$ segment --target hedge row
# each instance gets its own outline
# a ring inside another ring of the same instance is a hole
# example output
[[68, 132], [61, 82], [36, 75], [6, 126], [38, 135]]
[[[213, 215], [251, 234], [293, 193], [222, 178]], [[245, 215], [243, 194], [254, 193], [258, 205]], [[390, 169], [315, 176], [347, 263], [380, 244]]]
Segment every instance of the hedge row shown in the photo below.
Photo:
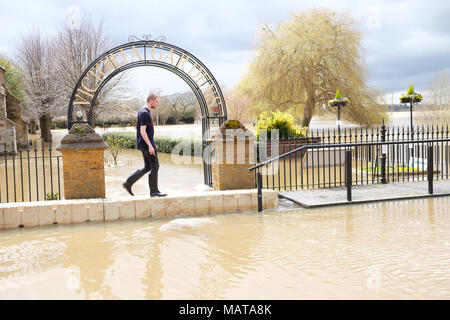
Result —
[[[157, 136], [153, 139], [157, 145], [158, 149], [157, 151], [161, 153], [172, 153], [173, 148], [179, 144], [180, 144], [180, 154], [182, 154], [184, 149], [185, 148], [190, 151], [193, 156], [196, 144], [201, 151], [202, 141], [200, 140], [189, 139], [183, 138], [174, 138], [163, 136]], [[131, 149], [136, 149], [136, 133], [132, 132], [107, 132], [102, 135], [102, 137], [105, 141], [108, 137], [114, 138], [121, 139], [122, 148]]]
[[[136, 120], [121, 121], [117, 120], [96, 120], [95, 126], [98, 127], [109, 127], [116, 126], [125, 127], [130, 126], [135, 127], [136, 125]], [[52, 121], [51, 128], [54, 129], [67, 129], [67, 120], [65, 119], [53, 119]]]

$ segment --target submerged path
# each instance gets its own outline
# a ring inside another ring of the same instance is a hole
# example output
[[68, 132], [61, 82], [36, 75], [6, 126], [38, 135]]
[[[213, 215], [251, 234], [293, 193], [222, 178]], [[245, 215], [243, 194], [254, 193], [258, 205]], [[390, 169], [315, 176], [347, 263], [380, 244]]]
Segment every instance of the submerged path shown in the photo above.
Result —
[[428, 182], [414, 182], [398, 183], [380, 184], [357, 186], [352, 186], [352, 201], [348, 202], [346, 197], [347, 191], [345, 187], [339, 188], [332, 188], [308, 190], [303, 190], [285, 191], [279, 192], [279, 197], [290, 200], [306, 208], [310, 208], [337, 205], [365, 203], [370, 202], [395, 200], [404, 199], [411, 199], [442, 196], [450, 196], [450, 180], [433, 181], [434, 195], [428, 195]]

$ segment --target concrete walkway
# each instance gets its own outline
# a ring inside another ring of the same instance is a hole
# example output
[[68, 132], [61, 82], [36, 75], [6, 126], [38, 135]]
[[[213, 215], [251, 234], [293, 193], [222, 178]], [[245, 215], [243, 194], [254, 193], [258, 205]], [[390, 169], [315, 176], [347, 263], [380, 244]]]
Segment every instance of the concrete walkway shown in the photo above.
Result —
[[279, 197], [290, 200], [306, 208], [351, 204], [404, 199], [409, 199], [442, 196], [450, 196], [450, 180], [442, 180], [438, 181], [434, 181], [434, 195], [428, 195], [428, 182], [416, 182], [381, 184], [358, 186], [352, 186], [352, 202], [347, 202], [347, 191], [345, 187], [339, 188], [335, 188], [307, 190], [284, 191], [279, 193]]

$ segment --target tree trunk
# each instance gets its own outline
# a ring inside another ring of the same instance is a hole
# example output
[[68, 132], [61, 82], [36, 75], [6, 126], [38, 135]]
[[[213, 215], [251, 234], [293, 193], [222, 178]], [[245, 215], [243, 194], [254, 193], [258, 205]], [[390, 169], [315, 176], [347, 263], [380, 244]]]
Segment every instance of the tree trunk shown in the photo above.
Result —
[[36, 132], [38, 129], [37, 120], [34, 118], [30, 120], [30, 134], [36, 134]]
[[309, 127], [310, 122], [313, 116], [314, 108], [315, 104], [315, 100], [313, 95], [308, 94], [308, 96], [305, 105], [304, 114], [301, 125], [303, 127]]
[[92, 114], [92, 128], [96, 129], [95, 128], [96, 120], [96, 115], [94, 111]]
[[49, 115], [42, 115], [39, 119], [40, 128], [41, 134], [41, 140], [42, 138], [44, 142], [50, 142], [52, 141], [51, 126], [51, 116]]

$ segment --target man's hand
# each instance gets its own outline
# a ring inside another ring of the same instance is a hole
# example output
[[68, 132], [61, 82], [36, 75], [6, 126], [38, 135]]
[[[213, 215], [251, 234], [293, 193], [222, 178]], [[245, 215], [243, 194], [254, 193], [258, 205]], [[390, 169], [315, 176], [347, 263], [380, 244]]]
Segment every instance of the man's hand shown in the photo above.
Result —
[[155, 152], [154, 148], [150, 145], [149, 147], [149, 151], [150, 155], [154, 155], [155, 153]]

